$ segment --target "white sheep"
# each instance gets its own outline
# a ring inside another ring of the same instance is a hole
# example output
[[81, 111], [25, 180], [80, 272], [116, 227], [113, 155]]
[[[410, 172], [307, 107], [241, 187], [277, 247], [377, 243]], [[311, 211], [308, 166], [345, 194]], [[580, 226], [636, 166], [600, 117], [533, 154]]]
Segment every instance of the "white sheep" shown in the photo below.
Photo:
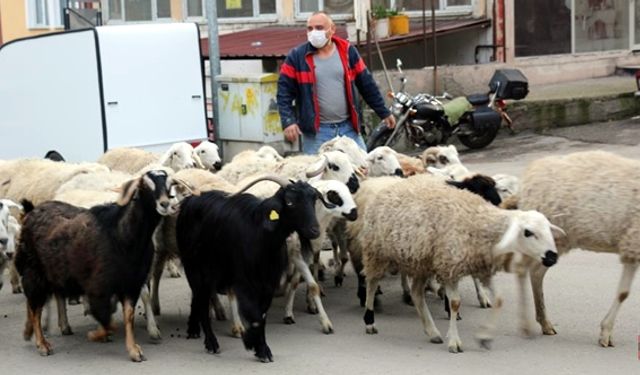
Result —
[[261, 153], [251, 150], [246, 150], [236, 155], [231, 162], [226, 164], [222, 168], [217, 174], [225, 179], [232, 184], [236, 184], [241, 180], [245, 178], [265, 171], [275, 166], [277, 162], [281, 161], [282, 159], [272, 147], [264, 146], [260, 149]]
[[434, 343], [442, 343], [442, 338], [434, 323], [425, 301], [424, 291], [428, 278], [433, 276], [444, 285], [450, 301], [451, 312], [448, 347], [451, 353], [462, 352], [462, 344], [458, 333], [456, 320], [460, 305], [460, 297], [457, 286], [460, 278], [466, 275], [478, 277], [493, 293], [495, 300], [491, 318], [476, 336], [482, 345], [488, 347], [493, 338], [502, 299], [490, 278], [502, 263], [496, 263], [499, 256], [519, 253], [537, 260], [547, 266], [555, 265], [557, 254], [549, 222], [541, 213], [534, 211], [506, 211], [489, 204], [477, 195], [447, 186], [429, 176], [415, 176], [397, 183], [379, 192], [364, 213], [364, 224], [359, 237], [363, 251], [364, 271], [367, 279], [365, 324], [367, 333], [378, 333], [374, 323], [373, 302], [378, 283], [388, 271], [400, 271], [412, 279], [412, 297], [426, 333]]
[[520, 189], [520, 179], [515, 176], [507, 174], [497, 174], [492, 176], [496, 184], [496, 188], [500, 196], [503, 201], [510, 197], [518, 194]]
[[367, 163], [366, 159], [367, 153], [359, 147], [354, 140], [346, 136], [339, 136], [323, 143], [319, 148], [317, 153], [321, 154], [328, 151], [339, 151], [344, 153], [348, 156], [355, 168], [364, 174], [367, 167]]
[[454, 145], [450, 145], [446, 146], [435, 146], [427, 148], [421, 155], [420, 159], [422, 160], [424, 166], [427, 167], [443, 168], [451, 164], [462, 164], [459, 158], [458, 151]]
[[[533, 161], [526, 169], [522, 178], [522, 184], [518, 198], [518, 208], [539, 210], [566, 231], [566, 237], [558, 238], [558, 249], [561, 256], [574, 247], [599, 252], [618, 253], [623, 266], [623, 271], [613, 303], [602, 321], [599, 342], [602, 347], [613, 346], [612, 337], [613, 325], [620, 307], [629, 294], [631, 283], [640, 262], [640, 250], [638, 250], [638, 235], [640, 231], [640, 216], [637, 209], [640, 205], [640, 161], [629, 159], [605, 151], [589, 151], [575, 153], [564, 156], [551, 156]], [[531, 271], [531, 280], [536, 310], [536, 319], [541, 326], [544, 334], [555, 335], [556, 331], [546, 314], [543, 292], [543, 280], [547, 269], [539, 267]]]
[[205, 169], [214, 172], [220, 170], [222, 166], [222, 159], [220, 158], [218, 146], [212, 142], [204, 141], [195, 147], [194, 151], [200, 160]]
[[185, 142], [174, 143], [167, 151], [160, 155], [143, 150], [134, 148], [115, 148], [107, 151], [98, 159], [98, 163], [105, 165], [111, 169], [128, 173], [134, 175], [149, 165], [156, 163], [166, 167], [170, 167], [175, 171], [188, 168], [204, 168], [199, 158], [191, 145]]
[[369, 152], [366, 158], [368, 174], [369, 177], [389, 176], [392, 175], [403, 176], [403, 171], [399, 162], [396, 151], [387, 146], [380, 146]]
[[19, 277], [12, 260], [16, 249], [16, 242], [18, 238], [20, 230], [20, 225], [16, 217], [12, 215], [11, 209], [15, 208], [22, 211], [22, 206], [8, 199], [0, 199], [0, 289], [2, 289], [3, 283], [3, 274], [5, 269], [9, 266], [10, 274], [10, 278], [13, 293], [21, 293]]
[[333, 180], [316, 180], [309, 183], [318, 190], [322, 198], [316, 202], [316, 215], [320, 228], [321, 236], [308, 242], [310, 249], [306, 248], [306, 242], [302, 241], [295, 233], [286, 240], [289, 254], [289, 269], [287, 277], [286, 299], [284, 320], [285, 324], [294, 324], [293, 307], [296, 289], [301, 275], [307, 284], [308, 292], [308, 311], [318, 314], [322, 330], [326, 334], [333, 333], [333, 326], [321, 302], [319, 285], [309, 269], [309, 265], [319, 256], [323, 242], [326, 237], [326, 231], [333, 218], [344, 218], [351, 221], [357, 219], [357, 209], [349, 190], [344, 183]]
[[94, 163], [82, 163], [78, 164], [58, 162], [45, 159], [17, 159], [0, 163], [0, 196], [10, 199], [16, 202], [26, 199], [37, 205], [45, 201], [53, 199], [58, 188], [76, 175], [88, 173], [96, 171], [108, 171], [107, 167], [103, 165]]

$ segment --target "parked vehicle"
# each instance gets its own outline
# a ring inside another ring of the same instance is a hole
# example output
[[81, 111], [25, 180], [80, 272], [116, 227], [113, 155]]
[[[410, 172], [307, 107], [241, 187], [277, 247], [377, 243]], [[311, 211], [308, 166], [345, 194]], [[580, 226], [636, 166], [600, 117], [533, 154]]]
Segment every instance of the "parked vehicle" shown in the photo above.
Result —
[[446, 143], [452, 135], [456, 135], [462, 144], [471, 149], [478, 149], [488, 146], [495, 138], [503, 121], [510, 130], [513, 124], [506, 111], [505, 99], [521, 100], [528, 94], [528, 83], [526, 77], [517, 69], [501, 69], [496, 71], [489, 84], [490, 89], [488, 93], [463, 96], [454, 99], [446, 93], [442, 97], [423, 93], [412, 96], [405, 91], [406, 79], [401, 69], [402, 63], [398, 58], [396, 67], [400, 73], [402, 85], [399, 91], [393, 93], [393, 102], [390, 109], [397, 120], [395, 129], [388, 129], [384, 123], [380, 124], [368, 138], [367, 146], [369, 150], [382, 145], [394, 147], [404, 134], [410, 145], [417, 148], [422, 148]]

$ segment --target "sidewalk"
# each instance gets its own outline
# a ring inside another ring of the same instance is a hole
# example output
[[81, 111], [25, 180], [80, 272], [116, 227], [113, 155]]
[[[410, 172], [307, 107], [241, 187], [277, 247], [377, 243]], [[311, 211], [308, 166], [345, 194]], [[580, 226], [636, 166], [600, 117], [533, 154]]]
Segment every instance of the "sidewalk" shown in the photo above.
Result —
[[516, 130], [531, 129], [541, 129], [568, 126], [623, 119], [640, 114], [640, 98], [635, 98], [634, 93], [637, 89], [634, 76], [616, 76], [588, 79], [579, 81], [535, 86], [529, 86], [530, 92], [525, 100], [510, 103], [508, 107], [509, 113], [514, 120], [514, 126]]

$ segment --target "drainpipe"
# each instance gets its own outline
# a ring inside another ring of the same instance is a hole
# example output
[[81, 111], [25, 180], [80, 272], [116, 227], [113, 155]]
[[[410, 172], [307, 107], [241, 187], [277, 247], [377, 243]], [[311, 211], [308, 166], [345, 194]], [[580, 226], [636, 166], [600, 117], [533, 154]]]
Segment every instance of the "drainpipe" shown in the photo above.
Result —
[[494, 43], [497, 47], [495, 53], [495, 60], [498, 62], [506, 62], [505, 43], [505, 0], [494, 0], [494, 6], [493, 19]]

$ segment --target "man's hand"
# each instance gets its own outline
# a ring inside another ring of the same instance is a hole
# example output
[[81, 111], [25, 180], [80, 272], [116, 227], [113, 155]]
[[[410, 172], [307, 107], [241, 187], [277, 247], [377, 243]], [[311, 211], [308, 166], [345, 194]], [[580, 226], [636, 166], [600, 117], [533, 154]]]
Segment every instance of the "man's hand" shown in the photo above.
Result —
[[302, 133], [299, 128], [297, 124], [291, 124], [284, 129], [284, 135], [286, 140], [292, 143], [293, 143], [298, 140], [298, 137], [303, 134]]
[[394, 129], [396, 125], [396, 120], [393, 114], [391, 114], [386, 118], [382, 120], [386, 123], [386, 126], [390, 129]]

